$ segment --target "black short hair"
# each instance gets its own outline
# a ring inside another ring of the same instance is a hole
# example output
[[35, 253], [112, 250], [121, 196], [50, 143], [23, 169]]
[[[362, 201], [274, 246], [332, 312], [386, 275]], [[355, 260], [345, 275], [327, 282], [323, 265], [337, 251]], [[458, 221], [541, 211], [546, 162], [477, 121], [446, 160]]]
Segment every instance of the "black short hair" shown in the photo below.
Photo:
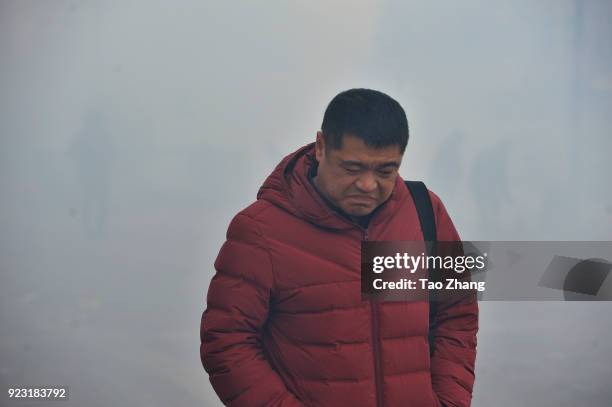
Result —
[[357, 88], [344, 91], [335, 96], [329, 104], [325, 112], [321, 128], [325, 142], [326, 148], [337, 149], [342, 148], [342, 140], [344, 135], [351, 135], [361, 139], [369, 146], [376, 148], [398, 145], [403, 155], [407, 144], [409, 136], [408, 124], [405, 112], [398, 102], [386, 94], [372, 89]]

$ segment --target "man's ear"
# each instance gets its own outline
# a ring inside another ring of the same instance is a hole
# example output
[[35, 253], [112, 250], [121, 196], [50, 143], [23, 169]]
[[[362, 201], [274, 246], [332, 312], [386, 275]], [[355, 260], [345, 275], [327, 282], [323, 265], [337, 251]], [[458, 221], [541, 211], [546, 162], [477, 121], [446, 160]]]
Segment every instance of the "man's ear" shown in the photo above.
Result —
[[324, 155], [325, 149], [325, 141], [323, 137], [323, 135], [321, 131], [317, 131], [316, 137], [315, 148], [315, 152], [317, 161], [321, 161]]

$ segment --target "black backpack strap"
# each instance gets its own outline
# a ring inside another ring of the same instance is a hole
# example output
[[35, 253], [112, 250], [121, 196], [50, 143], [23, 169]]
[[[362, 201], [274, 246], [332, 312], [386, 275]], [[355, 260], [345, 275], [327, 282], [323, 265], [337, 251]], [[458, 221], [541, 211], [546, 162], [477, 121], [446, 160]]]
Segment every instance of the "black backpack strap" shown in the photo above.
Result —
[[423, 235], [425, 241], [430, 241], [434, 242], [437, 240], [435, 218], [432, 205], [428, 191], [424, 183], [420, 181], [405, 181], [406, 184], [413, 198], [418, 214]]
[[[435, 256], [437, 251], [437, 238], [434, 212], [429, 193], [424, 183], [419, 181], [404, 181], [411, 194], [417, 211], [424, 240], [432, 243], [426, 247], [429, 256]], [[429, 290], [429, 336], [430, 354], [433, 354], [434, 350], [435, 322], [437, 307], [436, 295], [435, 290]], [[440, 281], [439, 271], [434, 268], [429, 271], [429, 281]]]

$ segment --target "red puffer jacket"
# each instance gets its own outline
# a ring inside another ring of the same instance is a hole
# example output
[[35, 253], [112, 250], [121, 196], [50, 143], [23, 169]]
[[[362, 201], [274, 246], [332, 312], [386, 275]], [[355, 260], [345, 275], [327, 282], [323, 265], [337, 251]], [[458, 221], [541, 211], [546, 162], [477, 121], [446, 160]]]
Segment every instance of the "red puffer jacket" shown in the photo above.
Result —
[[[314, 159], [314, 147], [311, 143], [285, 158], [260, 188], [257, 201], [236, 215], [229, 226], [227, 237], [215, 263], [216, 273], [210, 284], [201, 327], [201, 358], [214, 389], [225, 404], [232, 406], [303, 406], [396, 407], [469, 406], [473, 387], [478, 309], [475, 301], [449, 306], [439, 305], [434, 355], [430, 360], [428, 340], [428, 302], [373, 302], [360, 300], [360, 244], [361, 240], [423, 240], [416, 209], [403, 180], [399, 176], [391, 197], [371, 220], [366, 230], [348, 221], [327, 206], [306, 175]], [[430, 191], [436, 217], [438, 240], [460, 240], [454, 226], [439, 198]]]

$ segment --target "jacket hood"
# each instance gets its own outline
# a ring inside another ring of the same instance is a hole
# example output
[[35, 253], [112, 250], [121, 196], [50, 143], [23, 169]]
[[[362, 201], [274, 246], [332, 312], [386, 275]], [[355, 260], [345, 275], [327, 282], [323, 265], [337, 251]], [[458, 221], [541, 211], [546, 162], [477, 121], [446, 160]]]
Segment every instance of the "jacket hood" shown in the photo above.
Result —
[[[257, 199], [265, 200], [305, 220], [318, 226], [330, 229], [351, 229], [358, 226], [329, 205], [324, 199], [309, 179], [309, 174], [313, 165], [317, 165], [315, 154], [315, 143], [310, 143], [283, 158], [259, 189]], [[370, 221], [370, 226], [378, 224], [393, 216], [401, 205], [402, 201], [408, 198], [409, 193], [402, 178], [398, 175], [393, 192], [388, 200], [377, 208], [376, 212]]]

